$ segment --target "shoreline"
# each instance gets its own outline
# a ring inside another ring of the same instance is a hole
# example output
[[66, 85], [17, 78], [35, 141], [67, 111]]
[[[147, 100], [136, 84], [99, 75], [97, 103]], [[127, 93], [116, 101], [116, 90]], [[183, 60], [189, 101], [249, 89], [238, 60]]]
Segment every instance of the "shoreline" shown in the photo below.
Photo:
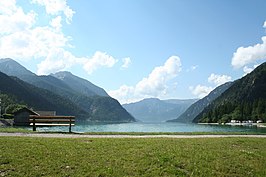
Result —
[[237, 126], [256, 126], [262, 128], [266, 128], [266, 125], [261, 123], [198, 123], [196, 124], [203, 125], [222, 125]]
[[234, 134], [228, 135], [98, 135], [70, 134], [50, 133], [44, 133], [46, 134], [40, 133], [0, 133], [0, 137], [28, 137], [47, 138], [108, 138], [106, 139], [121, 138], [121, 139], [128, 138], [140, 139], [145, 138], [171, 138], [178, 139], [197, 138], [266, 138], [266, 135], [232, 135]]

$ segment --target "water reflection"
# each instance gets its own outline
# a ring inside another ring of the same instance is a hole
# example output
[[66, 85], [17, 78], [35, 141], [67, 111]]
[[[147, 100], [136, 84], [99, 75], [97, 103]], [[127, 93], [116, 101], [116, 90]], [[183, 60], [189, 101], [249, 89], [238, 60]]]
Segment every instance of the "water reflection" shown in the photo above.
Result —
[[[73, 131], [76, 132], [262, 132], [266, 133], [266, 128], [261, 128], [254, 126], [241, 126], [219, 125], [203, 125], [193, 124], [175, 123], [171, 122], [163, 123], [147, 123], [141, 122], [129, 123], [125, 123], [115, 124], [105, 123], [105, 124], [97, 122], [97, 123], [93, 122], [95, 123], [78, 124], [73, 127]], [[37, 131], [67, 131], [69, 127], [41, 127], [37, 129], [39, 130]]]

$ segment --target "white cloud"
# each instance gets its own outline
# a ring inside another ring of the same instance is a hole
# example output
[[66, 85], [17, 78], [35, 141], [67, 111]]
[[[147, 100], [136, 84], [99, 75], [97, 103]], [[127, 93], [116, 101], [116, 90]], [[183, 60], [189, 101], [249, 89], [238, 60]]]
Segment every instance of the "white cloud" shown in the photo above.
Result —
[[117, 61], [113, 57], [101, 52], [96, 52], [92, 58], [82, 57], [77, 57], [66, 49], [72, 47], [70, 44], [71, 37], [64, 34], [62, 30], [62, 17], [59, 15], [62, 11], [70, 21], [74, 12], [67, 6], [65, 0], [35, 0], [31, 1], [45, 6], [48, 14], [57, 15], [56, 17], [47, 16], [50, 18], [50, 22], [45, 26], [36, 26], [37, 14], [33, 10], [26, 14], [22, 8], [16, 5], [16, 1], [12, 0], [8, 1], [0, 1], [0, 58], [12, 58], [18, 60], [25, 60], [40, 59], [42, 60], [38, 65], [37, 73], [42, 75], [63, 70], [77, 64], [84, 66], [88, 73], [91, 73], [100, 67], [112, 67]]
[[73, 65], [79, 63], [81, 64], [88, 59], [84, 58], [79, 58], [75, 56], [71, 53], [61, 48], [56, 48], [51, 50], [50, 50], [45, 60], [44, 60], [39, 64], [38, 65], [38, 69], [37, 74], [40, 75], [46, 75], [48, 74], [57, 72], [61, 70], [64, 70], [72, 66]]
[[215, 88], [206, 86], [198, 85], [195, 87], [192, 86], [188, 88], [191, 90], [192, 94], [196, 96], [201, 99], [202, 98], [208, 95], [208, 94]]
[[243, 69], [244, 73], [244, 77], [247, 73], [248, 74], [254, 70], [257, 66], [258, 66], [260, 65], [255, 65], [252, 67], [245, 66]]
[[17, 32], [7, 35], [1, 37], [0, 40], [0, 57], [8, 57], [16, 59], [25, 60], [29, 60], [35, 58], [45, 58], [49, 53], [52, 49], [66, 47], [64, 46], [68, 46], [68, 42], [71, 38], [66, 36], [60, 31], [56, 31], [52, 28], [47, 26], [44, 27], [38, 27], [31, 29]]
[[[239, 47], [233, 55], [233, 57], [231, 63], [234, 68], [241, 68], [253, 63], [253, 64], [259, 61], [264, 60], [266, 59], [266, 36], [261, 37], [262, 43], [257, 44], [252, 46], [244, 47]], [[263, 27], [265, 28], [266, 26], [266, 22], [265, 20]]]
[[16, 10], [17, 12], [16, 1], [16, 0], [5, 0], [0, 1], [0, 13], [3, 14], [10, 15], [14, 13]]
[[[117, 61], [112, 57], [100, 52], [96, 52], [94, 56], [90, 59], [83, 57], [77, 57], [73, 54], [64, 48], [71, 47], [69, 43], [71, 39], [70, 35], [66, 37], [62, 31], [61, 16], [57, 16], [50, 21], [49, 25], [40, 27], [40, 26], [35, 27], [34, 25], [36, 17], [35, 11], [25, 14], [22, 9], [15, 6], [9, 14], [4, 14], [4, 9], [0, 18], [0, 58], [10, 58], [22, 60], [44, 59], [38, 66], [37, 74], [47, 74], [68, 68], [76, 64], [84, 65], [84, 68], [90, 73], [91, 73], [100, 67], [112, 67]], [[10, 5], [5, 5], [9, 7]]]
[[83, 68], [90, 74], [100, 67], [113, 67], [115, 63], [117, 63], [118, 60], [117, 60], [111, 56], [99, 51], [96, 51], [93, 57], [85, 61], [84, 66]]
[[208, 82], [211, 83], [215, 84], [217, 86], [221, 85], [227, 82], [232, 81], [232, 80], [231, 76], [225, 75], [220, 75], [214, 74], [212, 73], [208, 78]]
[[56, 31], [60, 31], [62, 27], [61, 20], [62, 22], [62, 17], [61, 16], [57, 16], [57, 17], [51, 20], [50, 24]]
[[168, 81], [176, 77], [181, 70], [181, 62], [179, 57], [175, 56], [171, 56], [165, 63], [163, 66], [155, 67], [148, 77], [145, 77], [134, 86], [128, 86], [124, 85], [122, 86], [117, 90], [109, 91], [108, 94], [117, 99], [122, 103], [126, 103], [150, 97], [160, 97], [166, 94], [167, 94], [168, 88]]
[[70, 46], [68, 42], [72, 39], [68, 36], [65, 36], [60, 29], [61, 21], [60, 17], [57, 17], [51, 21], [51, 26], [46, 26], [38, 27], [34, 26], [35, 24], [37, 14], [33, 10], [26, 14], [21, 7], [17, 6], [15, 1], [1, 1], [0, 4], [0, 53], [0, 57], [3, 58], [7, 57], [15, 59], [24, 60], [30, 60], [36, 58], [46, 58], [49, 53], [52, 49], [66, 47]]
[[[194, 86], [190, 86], [189, 89], [193, 95], [197, 96], [198, 98], [202, 98], [208, 95], [214, 88], [214, 87], [201, 85], [200, 84], [195, 87]], [[225, 75], [220, 75], [212, 73], [208, 78], [208, 82], [215, 85], [215, 86], [216, 87], [232, 80], [231, 76]]]
[[243, 69], [243, 70], [245, 74], [243, 75], [245, 75], [253, 71], [253, 68], [251, 68], [247, 66], [246, 65]]
[[45, 60], [38, 64], [38, 74], [41, 75], [46, 75], [52, 73], [54, 73], [61, 70], [64, 70], [74, 65], [79, 64], [83, 65], [84, 69], [90, 74], [92, 73], [100, 67], [114, 67], [112, 66], [118, 61], [111, 56], [99, 51], [95, 52], [95, 53], [92, 58], [84, 57], [78, 57], [74, 56], [71, 52], [67, 51], [62, 48], [57, 48], [50, 50]]
[[128, 56], [127, 58], [123, 58], [122, 60], [123, 64], [121, 67], [121, 68], [125, 68], [123, 69], [130, 67], [128, 66], [132, 63], [130, 58]]
[[134, 102], [138, 101], [142, 99], [141, 96], [136, 94], [135, 92], [135, 88], [133, 86], [122, 85], [119, 89], [110, 91], [108, 93], [111, 97], [116, 98], [121, 104]]
[[163, 66], [161, 66], [154, 68], [154, 69], [147, 78], [143, 78], [136, 86], [136, 91], [142, 95], [153, 96], [158, 96], [166, 90], [167, 86], [166, 87], [166, 82], [171, 79], [172, 79], [177, 76], [177, 75], [181, 70], [181, 62], [178, 56], [171, 56], [165, 63]]
[[[0, 8], [0, 35], [4, 35], [9, 34], [20, 31], [27, 30], [31, 28], [35, 22], [37, 14], [35, 12], [31, 11], [29, 13], [25, 14], [22, 9], [23, 8], [16, 7], [15, 4], [6, 3], [5, 6], [3, 3], [3, 2], [7, 2], [9, 1], [1, 1], [0, 4], [0, 6], [4, 6], [3, 7]], [[11, 8], [11, 10], [7, 10], [6, 8]]]
[[45, 6], [46, 12], [48, 14], [53, 15], [57, 15], [61, 13], [62, 11], [66, 17], [66, 22], [69, 23], [72, 21], [72, 18], [75, 12], [68, 6], [66, 0], [33, 0], [30, 2], [37, 4], [44, 6]]
[[254, 63], [259, 60], [265, 60], [266, 58], [266, 36], [262, 37], [262, 42], [261, 44], [257, 44], [253, 46], [245, 47], [239, 47], [235, 53], [234, 54], [232, 59], [232, 63], [233, 67], [238, 68], [244, 67], [245, 66], [251, 63]]

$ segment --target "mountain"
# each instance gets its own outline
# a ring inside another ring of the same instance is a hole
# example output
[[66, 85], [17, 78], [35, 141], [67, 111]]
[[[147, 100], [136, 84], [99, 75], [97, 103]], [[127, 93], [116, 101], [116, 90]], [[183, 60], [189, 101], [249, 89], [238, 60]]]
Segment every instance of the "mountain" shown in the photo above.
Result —
[[51, 91], [57, 93], [60, 91], [63, 93], [59, 95], [68, 94], [66, 93], [70, 92], [74, 93], [74, 91], [72, 92], [70, 88], [62, 81], [58, 79], [51, 76], [38, 76], [25, 68], [25, 67], [21, 65], [17, 62], [11, 59], [7, 58], [5, 59], [0, 59], [0, 72], [4, 73], [10, 76], [14, 76], [20, 79], [37, 87], [43, 88]]
[[172, 120], [169, 121], [171, 122], [179, 122], [190, 123], [194, 120], [197, 115], [201, 113], [204, 109], [206, 107], [214, 100], [218, 97], [226, 90], [232, 85], [232, 82], [229, 82], [224, 84], [220, 86], [219, 86], [209, 93], [208, 95], [203, 98], [199, 100], [193, 104], [182, 114], [177, 118]]
[[174, 100], [176, 99], [168, 100], [162, 100], [155, 98], [149, 98], [135, 103], [125, 104], [122, 106], [137, 119], [144, 122], [164, 122], [168, 120], [172, 119], [176, 117], [182, 113], [192, 104], [197, 100], [193, 99], [183, 100]]
[[0, 70], [1, 72], [6, 74], [9, 75], [13, 76], [20, 75], [20, 76], [27, 75], [31, 76], [35, 75], [35, 74], [31, 72], [24, 67], [20, 65], [20, 64], [13, 60], [9, 58], [4, 58], [6, 59], [0, 59]]
[[[117, 122], [131, 122], [135, 120], [116, 100], [108, 96], [106, 92], [102, 89], [85, 80], [66, 72], [58, 73], [54, 75], [43, 76], [39, 76], [29, 71], [24, 67], [15, 61], [11, 59], [0, 59], [0, 71], [6, 73], [11, 76], [15, 76], [24, 81], [35, 86], [49, 91], [70, 101], [78, 107], [83, 111], [87, 113], [86, 120], [91, 121]], [[103, 110], [110, 110], [107, 112]], [[63, 74], [65, 77], [61, 77]], [[61, 78], [59, 79], [57, 77]]]
[[105, 90], [99, 87], [84, 79], [78, 77], [69, 72], [63, 71], [50, 75], [52, 76], [63, 81], [66, 84], [72, 89], [77, 92], [88, 96], [93, 96], [97, 95], [102, 96], [109, 96], [105, 91]]
[[228, 122], [233, 119], [242, 121], [245, 120], [251, 120], [255, 121], [258, 120], [262, 120], [266, 123], [266, 61], [251, 72], [251, 73], [234, 82], [233, 85], [222, 94], [200, 113], [194, 120], [194, 122]]
[[59, 96], [47, 90], [36, 87], [25, 82], [17, 78], [8, 76], [0, 71], [0, 90], [1, 94], [6, 94], [13, 98], [17, 101], [17, 103], [25, 104], [30, 107], [34, 108], [36, 110], [51, 110], [56, 111], [58, 115], [69, 115], [82, 116], [86, 115], [86, 112], [80, 109], [74, 104], [70, 101], [69, 100]]

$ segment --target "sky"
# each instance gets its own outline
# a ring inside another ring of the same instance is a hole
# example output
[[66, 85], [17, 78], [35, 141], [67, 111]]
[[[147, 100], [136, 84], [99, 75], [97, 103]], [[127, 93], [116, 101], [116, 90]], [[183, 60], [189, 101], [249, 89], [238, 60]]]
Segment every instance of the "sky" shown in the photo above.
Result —
[[260, 0], [130, 0], [88, 0], [84, 1], [68, 0], [0, 0], [0, 58], [12, 58], [33, 72], [39, 75], [47, 75], [61, 71], [69, 71], [78, 76], [84, 78], [106, 90], [110, 96], [117, 99], [121, 103], [128, 103], [138, 101], [145, 98], [176, 99], [202, 98], [216, 87], [226, 82], [238, 79], [250, 72], [260, 64], [266, 61], [266, 0]]

